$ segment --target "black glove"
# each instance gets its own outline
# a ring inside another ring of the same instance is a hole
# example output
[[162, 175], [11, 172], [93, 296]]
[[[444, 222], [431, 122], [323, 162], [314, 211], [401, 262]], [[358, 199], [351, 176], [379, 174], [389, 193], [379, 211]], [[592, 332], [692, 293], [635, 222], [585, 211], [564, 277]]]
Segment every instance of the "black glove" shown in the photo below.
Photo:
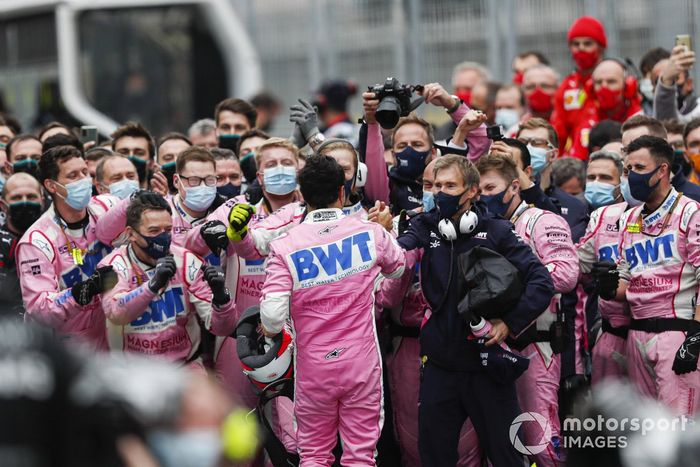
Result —
[[600, 298], [607, 300], [613, 300], [615, 297], [619, 283], [619, 274], [614, 263], [613, 262], [594, 262], [591, 272], [592, 276], [598, 281], [599, 293]]
[[676, 353], [674, 361], [671, 369], [678, 375], [689, 373], [697, 369], [698, 362], [698, 358], [700, 355], [700, 330], [696, 330], [692, 332], [689, 331], [685, 340]]
[[405, 210], [401, 210], [399, 216], [398, 224], [397, 227], [398, 231], [398, 235], [400, 236], [406, 232], [409, 228], [409, 223], [410, 225], [409, 219], [407, 215], [407, 211]]
[[230, 295], [225, 286], [225, 274], [212, 265], [203, 265], [202, 268], [204, 278], [211, 288], [213, 296], [212, 300], [212, 304], [219, 306], [224, 305], [230, 301]]
[[176, 263], [173, 256], [170, 255], [158, 260], [156, 264], [154, 276], [150, 280], [148, 284], [149, 289], [154, 293], [158, 293], [159, 290], [166, 286], [168, 282], [174, 275], [176, 271]]
[[106, 266], [97, 269], [91, 277], [82, 282], [75, 284], [72, 288], [72, 294], [74, 299], [79, 305], [84, 306], [90, 303], [95, 296], [114, 287], [117, 282], [117, 275], [113, 270], [112, 266]]
[[229, 242], [226, 234], [227, 226], [221, 221], [216, 220], [214, 221], [209, 221], [203, 225], [200, 231], [201, 236], [211, 251], [218, 256], [221, 250], [226, 249]]

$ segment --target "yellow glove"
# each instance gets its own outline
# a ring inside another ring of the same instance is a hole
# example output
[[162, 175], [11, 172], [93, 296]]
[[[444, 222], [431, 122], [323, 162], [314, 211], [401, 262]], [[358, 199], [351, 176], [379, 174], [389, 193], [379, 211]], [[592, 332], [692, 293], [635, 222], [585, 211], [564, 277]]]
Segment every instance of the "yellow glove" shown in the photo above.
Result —
[[232, 207], [228, 217], [229, 224], [226, 233], [230, 241], [235, 242], [241, 241], [245, 236], [248, 230], [248, 224], [252, 216], [255, 212], [255, 208], [247, 204], [237, 204]]

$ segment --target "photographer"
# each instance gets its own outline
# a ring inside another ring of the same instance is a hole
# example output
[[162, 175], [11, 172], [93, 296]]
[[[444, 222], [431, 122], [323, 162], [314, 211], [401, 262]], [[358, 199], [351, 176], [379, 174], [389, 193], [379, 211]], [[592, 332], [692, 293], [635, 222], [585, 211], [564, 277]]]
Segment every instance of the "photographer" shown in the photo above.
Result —
[[[422, 184], [420, 180], [425, 167], [436, 154], [432, 129], [429, 123], [422, 119], [411, 115], [400, 120], [393, 129], [392, 138], [392, 150], [398, 164], [387, 174], [381, 130], [376, 118], [377, 108], [381, 105], [374, 92], [365, 92], [363, 96], [365, 121], [367, 125], [365, 159], [368, 170], [367, 182], [365, 186], [365, 196], [368, 202], [381, 201], [392, 205], [392, 211], [397, 214], [403, 209], [411, 210], [420, 206], [422, 197]], [[420, 93], [426, 102], [446, 109], [457, 125], [470, 109], [457, 98], [449, 95], [439, 83], [426, 84]], [[480, 118], [473, 122], [478, 126], [467, 133], [468, 159], [475, 160], [487, 151], [489, 141], [486, 135], [485, 118]]]
[[469, 338], [468, 324], [458, 315], [457, 306], [463, 295], [456, 276], [459, 272], [456, 258], [478, 246], [484, 246], [504, 256], [519, 272], [524, 292], [516, 306], [501, 318], [492, 320], [487, 345], [501, 343], [509, 334], [518, 335], [534, 321], [550, 303], [554, 288], [550, 275], [531, 250], [512, 230], [511, 224], [488, 213], [484, 206], [475, 202], [479, 187], [480, 177], [474, 165], [463, 157], [448, 155], [436, 160], [434, 191], [437, 209], [414, 218], [407, 231], [399, 237], [399, 244], [408, 250], [424, 248], [420, 271], [424, 296], [432, 312], [422, 328], [420, 336], [423, 371], [420, 392], [419, 427], [419, 447], [423, 465], [456, 466], [458, 437], [464, 421], [470, 418], [492, 464], [497, 467], [523, 465], [523, 460], [509, 440], [509, 428], [514, 418], [520, 414], [514, 383], [499, 383], [482, 370], [477, 344]]

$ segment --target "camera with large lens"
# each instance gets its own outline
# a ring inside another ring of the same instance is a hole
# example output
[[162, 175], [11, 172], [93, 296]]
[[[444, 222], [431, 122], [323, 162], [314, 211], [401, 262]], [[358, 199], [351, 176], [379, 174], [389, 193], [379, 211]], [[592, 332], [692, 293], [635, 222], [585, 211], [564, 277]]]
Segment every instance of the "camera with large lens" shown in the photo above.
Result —
[[395, 78], [389, 76], [383, 84], [377, 84], [368, 88], [370, 92], [375, 93], [375, 97], [380, 101], [376, 113], [376, 119], [382, 128], [387, 129], [393, 129], [397, 124], [400, 117], [406, 116], [423, 102], [423, 97], [411, 101], [413, 91], [422, 89], [422, 86], [414, 86], [402, 84]]

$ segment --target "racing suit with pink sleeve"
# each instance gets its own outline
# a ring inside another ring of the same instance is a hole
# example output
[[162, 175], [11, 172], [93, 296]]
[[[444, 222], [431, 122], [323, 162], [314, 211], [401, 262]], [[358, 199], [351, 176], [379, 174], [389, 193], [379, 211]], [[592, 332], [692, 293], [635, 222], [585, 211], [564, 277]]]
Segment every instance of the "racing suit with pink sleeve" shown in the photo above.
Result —
[[399, 277], [404, 271], [405, 255], [392, 236], [379, 225], [351, 216], [344, 216], [339, 209], [320, 209], [309, 213], [301, 224], [271, 243], [261, 305], [261, 317], [264, 328], [271, 333], [280, 332], [290, 316], [295, 330], [296, 353], [295, 368], [295, 414], [298, 428], [297, 439], [302, 467], [331, 465], [333, 461], [332, 451], [339, 431], [343, 446], [342, 465], [375, 465], [374, 453], [383, 422], [382, 395], [382, 366], [374, 318], [375, 296], [379, 274], [389, 277]]
[[[401, 465], [405, 467], [421, 467], [418, 449], [418, 404], [420, 381], [420, 345], [418, 332], [428, 307], [419, 283], [414, 280], [416, 272], [415, 267], [419, 264], [423, 253], [423, 249], [415, 249], [406, 252], [406, 263], [404, 273], [398, 278], [382, 280], [377, 296], [378, 305], [391, 315], [392, 352], [386, 359], [389, 389], [390, 391], [395, 435], [401, 451]], [[458, 450], [459, 456], [457, 467], [479, 467], [481, 463], [481, 454], [476, 433], [470, 420], [466, 420], [460, 435]]]
[[630, 308], [632, 319], [627, 341], [627, 359], [629, 376], [643, 394], [656, 398], [671, 409], [675, 415], [692, 415], [697, 405], [698, 392], [700, 388], [700, 372], [696, 371], [679, 377], [671, 369], [677, 351], [686, 338], [683, 329], [688, 329], [695, 314], [700, 273], [700, 205], [672, 189], [655, 212], [647, 213], [643, 211], [645, 205], [638, 206], [625, 213], [621, 227], [619, 271], [621, 279], [627, 280], [626, 299]]
[[[598, 310], [603, 321], [602, 331], [593, 348], [592, 359], [592, 384], [594, 385], [606, 378], [613, 377], [617, 378], [626, 376], [626, 354], [625, 349], [630, 317], [629, 306], [625, 303], [598, 298]], [[594, 262], [605, 261], [617, 263], [619, 259], [620, 221], [628, 207], [626, 201], [597, 209], [591, 215], [587, 229], [577, 246], [581, 273], [585, 275], [590, 274]]]
[[[94, 297], [88, 305], [80, 306], [73, 297], [71, 289], [75, 284], [86, 280], [94, 273], [100, 260], [111, 251], [110, 242], [122, 232], [118, 229], [102, 226], [105, 212], [115, 205], [119, 198], [109, 195], [101, 195], [91, 199], [85, 224], [81, 226], [70, 226], [58, 215], [53, 204], [27, 231], [17, 244], [16, 261], [24, 305], [26, 310], [25, 319], [51, 327], [61, 339], [78, 340], [100, 350], [106, 350], [105, 323], [99, 296]], [[74, 250], [79, 250], [80, 259], [73, 255]]]
[[[538, 332], [538, 340], [519, 350], [519, 354], [531, 360], [529, 368], [515, 383], [522, 412], [536, 412], [549, 419], [552, 430], [552, 440], [545, 450], [532, 456], [538, 466], [548, 466], [563, 465], [563, 454], [560, 448], [560, 425], [558, 413], [558, 394], [560, 378], [560, 355], [554, 353], [549, 339], [541, 339], [539, 335], [547, 335], [557, 318], [561, 294], [573, 290], [577, 283], [579, 272], [578, 256], [572, 242], [570, 228], [564, 219], [553, 213], [529, 206], [524, 201], [514, 212], [511, 219], [516, 231], [530, 246], [535, 254], [550, 273], [556, 294], [552, 299], [549, 306], [536, 321], [535, 325]], [[527, 424], [525, 435], [529, 445], [537, 445], [542, 438], [542, 432], [536, 429], [536, 424]]]
[[[372, 202], [379, 200], [390, 204], [390, 190], [389, 177], [384, 156], [384, 146], [380, 127], [378, 123], [367, 124], [367, 137], [365, 162], [368, 170], [366, 183], [364, 187], [365, 197]], [[491, 143], [486, 134], [486, 125], [482, 125], [468, 133], [466, 140], [469, 150], [467, 157], [470, 161], [475, 161], [487, 152]], [[458, 124], [463, 117], [470, 109], [466, 104], [462, 104], [457, 110], [450, 115], [454, 123]], [[415, 199], [416, 206], [420, 205], [422, 194], [417, 192], [411, 194]]]
[[134, 253], [133, 248], [129, 245], [118, 248], [101, 261], [100, 266], [111, 265], [118, 276], [117, 286], [102, 295], [102, 305], [108, 321], [108, 340], [111, 349], [157, 356], [181, 364], [197, 360], [200, 341], [200, 328], [196, 315], [200, 318], [205, 327], [217, 335], [225, 336], [233, 332], [235, 325], [235, 305], [232, 299], [219, 306], [212, 304], [212, 293], [201, 272], [203, 261], [192, 252], [176, 246], [171, 246], [170, 251], [176, 262], [177, 270], [166, 286], [157, 293], [152, 292], [148, 284], [156, 268], [140, 261]]

